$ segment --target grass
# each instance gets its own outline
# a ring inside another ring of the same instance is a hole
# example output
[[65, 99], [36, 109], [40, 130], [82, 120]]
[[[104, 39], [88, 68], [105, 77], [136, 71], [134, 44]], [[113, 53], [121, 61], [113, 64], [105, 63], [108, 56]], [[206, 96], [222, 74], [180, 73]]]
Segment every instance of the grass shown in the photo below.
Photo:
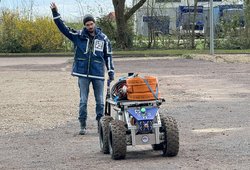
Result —
[[[209, 50], [187, 50], [183, 49], [171, 50], [153, 49], [149, 49], [151, 50], [135, 50], [117, 51], [113, 51], [114, 55], [125, 56], [143, 56], [147, 57], [148, 56], [177, 56], [182, 55], [201, 54], [209, 54]], [[73, 56], [73, 53], [69, 52], [63, 53], [65, 52], [59, 52], [52, 53], [54, 52], [50, 53], [0, 53], [0, 57], [31, 57], [35, 56], [39, 57], [40, 56], [46, 56], [51, 57], [49, 56], [58, 57], [62, 57]], [[250, 54], [250, 49], [246, 49], [248, 50], [215, 50], [215, 54]]]
[[20, 57], [18, 56], [23, 57], [34, 57], [38, 56], [36, 57], [43, 56], [53, 56], [57, 57], [56, 56], [60, 57], [65, 56], [71, 56], [74, 54], [70, 52], [52, 52], [50, 53], [0, 53], [0, 57]]
[[[138, 50], [128, 51], [115, 51], [114, 54], [119, 55], [129, 55], [134, 54], [155, 55], [178, 55], [195, 54], [209, 54], [209, 50], [187, 50], [183, 49], [171, 50], [152, 49], [150, 50]], [[250, 54], [250, 49], [244, 50], [225, 50], [219, 49], [221, 50], [215, 50], [215, 53], [218, 54]]]
[[243, 50], [215, 50], [215, 53], [218, 54], [250, 54], [250, 49], [247, 49]]
[[115, 50], [114, 55], [136, 55], [153, 56], [172, 56], [187, 54], [205, 54], [209, 52], [210, 51], [204, 50], [166, 50], [156, 49], [153, 49], [149, 50], [144, 50], [122, 51], [116, 51]]

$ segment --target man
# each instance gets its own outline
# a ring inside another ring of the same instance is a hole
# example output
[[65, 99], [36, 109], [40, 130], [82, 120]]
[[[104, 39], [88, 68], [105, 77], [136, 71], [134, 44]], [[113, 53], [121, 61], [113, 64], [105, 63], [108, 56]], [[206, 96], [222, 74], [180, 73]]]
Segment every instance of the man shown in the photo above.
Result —
[[84, 16], [83, 23], [85, 27], [81, 30], [77, 31], [66, 26], [62, 20], [58, 11], [57, 7], [55, 3], [51, 3], [51, 8], [55, 24], [64, 35], [74, 43], [74, 62], [72, 68], [72, 75], [78, 77], [78, 83], [80, 90], [79, 120], [80, 124], [80, 130], [79, 134], [82, 135], [86, 134], [87, 107], [88, 96], [90, 83], [92, 83], [93, 87], [96, 104], [96, 119], [98, 124], [100, 119], [103, 115], [104, 109], [104, 99], [103, 91], [104, 93], [105, 64], [108, 71], [109, 81], [110, 83], [114, 78], [114, 68], [112, 60], [111, 44], [109, 40], [105, 34], [101, 32], [101, 30], [95, 26], [95, 20], [92, 15], [88, 15]]

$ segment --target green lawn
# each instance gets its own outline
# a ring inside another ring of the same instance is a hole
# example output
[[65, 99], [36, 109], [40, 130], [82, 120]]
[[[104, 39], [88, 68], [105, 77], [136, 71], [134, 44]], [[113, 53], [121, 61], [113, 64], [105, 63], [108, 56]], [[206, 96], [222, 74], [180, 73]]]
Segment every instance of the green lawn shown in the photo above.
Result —
[[[182, 49], [176, 50], [166, 50], [156, 49], [153, 49], [149, 50], [134, 50], [118, 51], [114, 51], [113, 54], [116, 55], [123, 56], [121, 55], [127, 56], [131, 56], [133, 55], [138, 56], [175, 56], [180, 55], [199, 54], [209, 54], [209, 50], [186, 50]], [[59, 53], [0, 53], [0, 57], [14, 57], [18, 56], [22, 57], [41, 56], [54, 56], [58, 57], [65, 56], [71, 56], [74, 54], [69, 52], [65, 53], [61, 52]], [[215, 54], [250, 54], [250, 49], [246, 49], [248, 50], [215, 50]]]
[[[152, 56], [159, 55], [178, 55], [195, 54], [209, 54], [209, 50], [188, 50], [180, 49], [178, 50], [144, 50], [126, 51], [114, 51], [114, 54], [119, 55], [133, 55], [131, 54], [138, 55], [143, 55], [147, 56], [154, 55]], [[215, 50], [215, 54], [242, 54], [249, 53], [250, 55], [250, 49], [246, 50]]]

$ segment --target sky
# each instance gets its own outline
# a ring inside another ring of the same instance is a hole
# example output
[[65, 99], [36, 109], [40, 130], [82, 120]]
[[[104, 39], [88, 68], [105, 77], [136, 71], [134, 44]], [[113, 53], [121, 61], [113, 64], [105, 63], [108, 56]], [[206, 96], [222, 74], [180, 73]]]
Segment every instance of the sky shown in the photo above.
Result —
[[[17, 9], [22, 12], [25, 11], [28, 13], [33, 5], [32, 15], [35, 16], [51, 16], [50, 4], [51, 2], [55, 2], [58, 7], [59, 12], [64, 19], [67, 20], [76, 20], [81, 19], [83, 15], [87, 14], [91, 14], [95, 16], [95, 17], [99, 17], [105, 15], [106, 15], [110, 12], [114, 11], [113, 7], [112, 0], [1, 0], [0, 5], [0, 9], [5, 9], [7, 8], [13, 10]], [[127, 7], [132, 5], [132, 0], [126, 0]]]

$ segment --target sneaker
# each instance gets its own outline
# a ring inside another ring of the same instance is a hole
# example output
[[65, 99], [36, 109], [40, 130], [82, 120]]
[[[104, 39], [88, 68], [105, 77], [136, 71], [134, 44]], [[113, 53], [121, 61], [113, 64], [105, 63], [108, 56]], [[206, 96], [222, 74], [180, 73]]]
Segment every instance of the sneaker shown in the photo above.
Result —
[[85, 135], [86, 133], [86, 121], [80, 121], [80, 130], [79, 135]]
[[79, 134], [80, 135], [85, 135], [86, 133], [86, 128], [81, 128]]

